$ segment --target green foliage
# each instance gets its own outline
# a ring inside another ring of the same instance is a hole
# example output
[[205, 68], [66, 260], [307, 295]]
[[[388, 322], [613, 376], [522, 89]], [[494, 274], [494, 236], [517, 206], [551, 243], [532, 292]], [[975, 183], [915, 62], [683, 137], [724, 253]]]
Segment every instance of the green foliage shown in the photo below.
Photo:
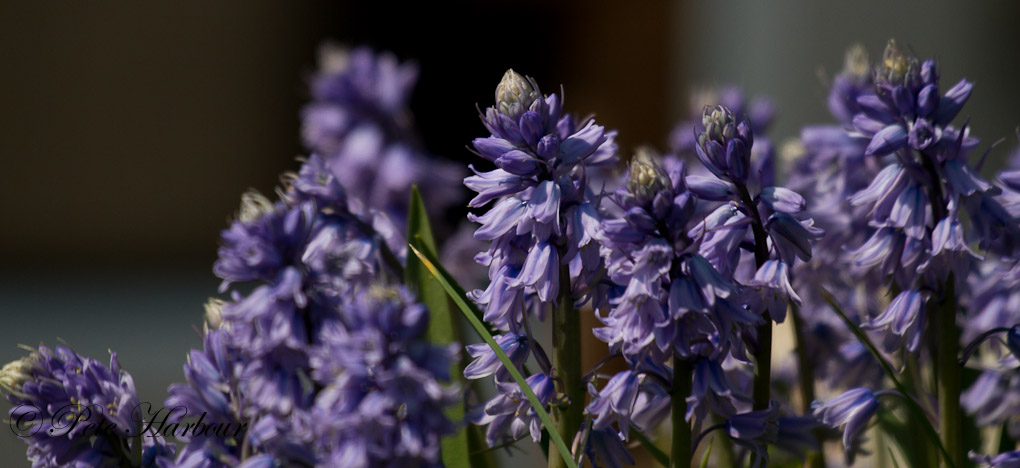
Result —
[[479, 335], [491, 348], [511, 375], [517, 385], [521, 388], [532, 407], [536, 412], [564, 461], [569, 468], [577, 468], [577, 464], [573, 459], [570, 451], [563, 438], [556, 430], [551, 418], [525, 379], [496, 342], [491, 334], [481, 319], [481, 313], [472, 303], [467, 300], [463, 289], [456, 285], [456, 281], [440, 266], [433, 253], [420, 249], [412, 243], [408, 245], [412, 253], [421, 263], [438, 281], [446, 292]]
[[[429, 310], [430, 318], [427, 336], [430, 341], [439, 345], [447, 345], [460, 342], [461, 334], [449, 300], [441, 285], [430, 271], [416, 257], [408, 256], [404, 270], [404, 282]], [[463, 425], [465, 409], [463, 404], [453, 405], [446, 413], [451, 420], [460, 425], [456, 433], [442, 439], [441, 446], [443, 464], [448, 468], [472, 468], [471, 445], [468, 432], [470, 428]], [[425, 207], [417, 186], [412, 187], [407, 224], [407, 238], [410, 244], [421, 250], [434, 254], [437, 250]], [[460, 363], [455, 361], [451, 370], [451, 378], [455, 383], [463, 385], [460, 369]]]

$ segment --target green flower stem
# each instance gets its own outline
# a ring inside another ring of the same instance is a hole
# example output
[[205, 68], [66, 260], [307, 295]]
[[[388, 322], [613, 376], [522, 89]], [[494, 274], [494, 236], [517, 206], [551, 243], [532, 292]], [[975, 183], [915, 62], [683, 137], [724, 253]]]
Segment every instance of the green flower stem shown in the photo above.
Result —
[[[766, 409], [770, 406], [771, 360], [773, 326], [770, 314], [766, 310], [763, 315], [764, 323], [757, 328], [758, 347], [754, 352], [755, 364], [755, 374], [753, 384], [753, 408], [757, 410]], [[737, 186], [741, 202], [752, 222], [751, 224], [755, 247], [754, 253], [756, 266], [760, 268], [768, 259], [767, 234], [757, 209], [745, 185], [739, 184]]]
[[[795, 351], [798, 368], [798, 384], [801, 397], [801, 406], [800, 410], [804, 415], [812, 412], [811, 404], [815, 399], [814, 374], [811, 360], [805, 345], [804, 323], [800, 315], [800, 308], [795, 304], [790, 304], [790, 311], [791, 324], [793, 328], [795, 341]], [[811, 468], [824, 468], [826, 464], [824, 450], [808, 454], [805, 466]]]
[[[568, 267], [562, 266], [560, 270], [559, 293], [556, 306], [553, 311], [553, 325], [552, 329], [553, 347], [552, 365], [557, 382], [561, 384], [559, 391], [568, 398], [564, 404], [553, 406], [552, 418], [558, 432], [564, 437], [574, 438], [582, 424], [585, 399], [585, 390], [582, 380], [581, 357], [581, 336], [580, 315], [575, 309], [570, 287], [571, 283]], [[565, 468], [564, 460], [558, 457], [548, 457], [548, 468]]]
[[956, 466], [964, 466], [965, 449], [963, 445], [962, 420], [960, 404], [961, 384], [961, 370], [958, 360], [959, 350], [959, 330], [956, 323], [957, 307], [954, 288], [954, 279], [951, 274], [946, 283], [945, 294], [937, 312], [935, 328], [937, 335], [936, 356], [939, 414], [939, 430], [943, 444]]
[[692, 437], [692, 429], [690, 424], [686, 419], [686, 412], [687, 408], [686, 399], [691, 393], [692, 389], [693, 369], [690, 363], [674, 354], [673, 361], [674, 374], [671, 395], [671, 413], [672, 429], [671, 460], [670, 464], [671, 468], [690, 468], [693, 456]]
[[[936, 364], [939, 409], [939, 430], [943, 445], [952, 460], [951, 464], [961, 467], [965, 459], [962, 432], [962, 419], [960, 407], [961, 369], [958, 363], [959, 355], [959, 330], [956, 323], [957, 307], [954, 286], [955, 278], [951, 274], [946, 282], [942, 299], [935, 318], [936, 347], [935, 366]], [[927, 190], [935, 224], [947, 217], [942, 179], [936, 166], [934, 158], [927, 154], [920, 153], [922, 165], [930, 178]]]

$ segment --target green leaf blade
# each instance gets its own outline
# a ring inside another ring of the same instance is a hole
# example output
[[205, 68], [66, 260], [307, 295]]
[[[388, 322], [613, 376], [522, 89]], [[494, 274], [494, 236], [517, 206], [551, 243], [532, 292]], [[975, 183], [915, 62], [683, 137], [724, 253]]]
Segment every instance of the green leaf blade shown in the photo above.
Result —
[[577, 468], [577, 464], [573, 459], [571, 453], [562, 436], [558, 433], [550, 416], [516, 367], [495, 341], [486, 326], [481, 319], [481, 313], [474, 305], [467, 300], [462, 288], [455, 286], [456, 282], [441, 268], [433, 255], [418, 248], [413, 243], [409, 245], [411, 251], [419, 260], [437, 279], [458, 308], [481, 337], [491, 348], [517, 384], [521, 388], [532, 407], [538, 415], [558, 451], [566, 464], [570, 468]]
[[[458, 322], [445, 291], [434, 275], [415, 256], [408, 256], [404, 270], [404, 281], [407, 286], [429, 310], [430, 319], [426, 336], [429, 341], [438, 345], [448, 345], [461, 342], [461, 337]], [[471, 445], [467, 427], [463, 424], [466, 409], [462, 403], [450, 407], [446, 412], [447, 417], [459, 426], [457, 432], [442, 439], [441, 448], [443, 464], [448, 468], [472, 468]], [[429, 252], [434, 255], [437, 249], [423, 200], [417, 187], [412, 185], [407, 222], [407, 238], [410, 244], [420, 250]], [[455, 384], [464, 385], [459, 363], [455, 362], [451, 369], [451, 379]]]

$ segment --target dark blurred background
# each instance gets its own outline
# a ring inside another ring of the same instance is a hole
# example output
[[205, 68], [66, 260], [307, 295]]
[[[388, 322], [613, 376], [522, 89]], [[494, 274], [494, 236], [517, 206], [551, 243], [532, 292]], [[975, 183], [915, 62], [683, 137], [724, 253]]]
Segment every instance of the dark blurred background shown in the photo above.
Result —
[[[430, 151], [465, 162], [472, 157], [463, 147], [483, 132], [474, 105], [490, 106], [497, 81], [508, 66], [538, 79], [548, 93], [563, 83], [568, 109], [578, 113], [596, 112], [600, 123], [619, 130], [624, 155], [643, 142], [662, 148], [671, 125], [688, 113], [687, 92], [691, 87], [730, 82], [773, 98], [781, 111], [774, 138], [794, 137], [803, 123], [828, 121], [823, 77], [840, 70], [844, 49], [859, 41], [876, 57], [889, 37], [941, 62], [945, 86], [965, 76], [977, 84], [967, 110], [975, 133], [987, 143], [1004, 136], [1006, 143], [992, 152], [992, 168], [1016, 145], [1015, 129], [1020, 120], [1020, 90], [1017, 86], [1020, 4], [932, 2], [921, 6], [872, 1], [834, 4], [808, 1], [703, 3], [568, 1], [552, 4], [536, 1], [369, 2], [204, 2], [192, 0], [171, 3], [77, 2], [5, 2], [0, 5], [0, 229], [0, 363], [24, 354], [15, 345], [68, 342], [83, 354], [102, 359], [111, 348], [134, 375], [143, 400], [162, 401], [167, 384], [180, 379], [186, 350], [201, 345], [196, 332], [206, 297], [215, 294], [217, 282], [211, 273], [219, 232], [236, 210], [241, 192], [250, 187], [271, 193], [281, 172], [297, 167], [293, 158], [301, 153], [298, 117], [319, 44], [326, 39], [390, 50], [422, 67], [412, 109]], [[12, 435], [0, 435], [0, 466], [25, 466], [22, 444]]]

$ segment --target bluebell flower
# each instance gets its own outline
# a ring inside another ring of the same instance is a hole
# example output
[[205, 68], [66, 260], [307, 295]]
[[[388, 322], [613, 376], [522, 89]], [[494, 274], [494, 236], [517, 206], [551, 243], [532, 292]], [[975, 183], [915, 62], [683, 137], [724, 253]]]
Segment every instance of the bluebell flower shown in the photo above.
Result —
[[[486, 440], [491, 447], [500, 443], [515, 440], [530, 434], [533, 441], [537, 442], [541, 439], [542, 425], [540, 419], [521, 389], [515, 382], [497, 384], [499, 392], [482, 407], [480, 411], [475, 410], [473, 415], [468, 418], [473, 424], [487, 425]], [[547, 406], [552, 402], [555, 392], [553, 381], [548, 375], [537, 373], [528, 377], [526, 381], [543, 406]]]
[[[478, 379], [496, 374], [497, 381], [510, 382], [510, 375], [488, 344], [481, 343], [466, 346], [467, 352], [474, 360], [464, 369], [464, 377], [470, 379]], [[515, 365], [521, 366], [530, 354], [529, 341], [525, 334], [505, 334], [494, 337], [496, 342]]]
[[983, 467], [990, 468], [1020, 468], [1020, 450], [1015, 450], [1001, 453], [995, 456], [983, 455], [971, 452], [968, 457], [974, 462], [982, 464]]
[[875, 93], [860, 96], [857, 101], [863, 112], [854, 117], [854, 124], [858, 130], [873, 138], [866, 151], [868, 155], [885, 155], [906, 147], [921, 151], [945, 141], [944, 137], [955, 136], [948, 124], [958, 113], [970, 95], [972, 84], [963, 79], [939, 98], [938, 91], [938, 76], [937, 65], [931, 59], [922, 63], [915, 57], [899, 48], [895, 41], [890, 41], [884, 52], [882, 61], [875, 73]]
[[754, 278], [748, 281], [748, 285], [760, 290], [765, 307], [769, 310], [771, 316], [777, 323], [781, 323], [785, 318], [787, 308], [789, 303], [800, 304], [801, 300], [792, 287], [789, 276], [789, 268], [786, 263], [778, 260], [767, 260], [756, 272]]
[[593, 468], [621, 468], [635, 464], [635, 460], [628, 450], [620, 434], [611, 429], [589, 429], [587, 435], [584, 450], [584, 457], [592, 464]]
[[957, 282], [961, 284], [965, 282], [975, 262], [983, 260], [983, 256], [975, 252], [967, 245], [962, 225], [954, 212], [950, 216], [939, 221], [932, 233], [932, 246], [929, 259], [919, 267], [926, 271], [930, 270], [944, 280], [952, 272]]
[[733, 277], [740, 260], [739, 246], [744, 240], [751, 222], [751, 218], [742, 212], [736, 202], [729, 202], [718, 207], [700, 222], [694, 225], [688, 233], [688, 237], [701, 239], [697, 251], [705, 258], [725, 277], [729, 278]]
[[[27, 456], [35, 467], [92, 466], [130, 462], [130, 450], [137, 448], [141, 452], [172, 454], [172, 447], [166, 447], [162, 437], [142, 437], [144, 416], [131, 375], [121, 368], [115, 353], [111, 354], [109, 365], [84, 357], [65, 347], [50, 348], [41, 346], [25, 357], [7, 364], [0, 371], [0, 388], [12, 406], [8, 414], [14, 428], [28, 445]], [[95, 427], [102, 427], [108, 437], [93, 437]], [[151, 457], [147, 466], [155, 467], [155, 457]], [[140, 449], [135, 444], [144, 444]]]
[[782, 187], [767, 187], [762, 189], [759, 197], [768, 207], [774, 211], [789, 214], [795, 214], [804, 210], [806, 206], [805, 199], [798, 193], [792, 190]]
[[218, 251], [219, 257], [214, 265], [214, 272], [223, 279], [220, 289], [224, 292], [231, 283], [255, 281], [269, 282], [274, 280], [285, 267], [294, 263], [299, 259], [310, 233], [314, 215], [312, 205], [301, 205], [291, 208], [281, 202], [275, 203], [254, 191], [244, 194], [237, 220], [222, 235], [222, 245]]
[[741, 392], [726, 374], [720, 362], [714, 360], [704, 359], [694, 362], [694, 369], [691, 395], [687, 397], [687, 404], [688, 408], [686, 416], [688, 420], [696, 416], [702, 418], [706, 416], [707, 412], [727, 418], [738, 413], [737, 404], [746, 404], [750, 402], [750, 398]]
[[[184, 372], [188, 383], [172, 385], [168, 404], [204, 411], [228, 421], [253, 423], [240, 441], [189, 438], [174, 462], [163, 456], [165, 466], [283, 466], [339, 463], [344, 466], [375, 466], [381, 462], [433, 466], [439, 463], [439, 439], [453, 428], [442, 411], [457, 398], [446, 384], [455, 348], [438, 348], [422, 340], [428, 323], [428, 312], [406, 292], [381, 283], [380, 276], [399, 270], [403, 240], [385, 214], [352, 197], [327, 158], [315, 155], [304, 161], [298, 173], [286, 175], [280, 201], [272, 202], [256, 193], [245, 196], [238, 218], [225, 233], [214, 271], [224, 279], [222, 291], [230, 290], [230, 300], [212, 304], [204, 352], [193, 351]], [[243, 293], [232, 286], [239, 282], [250, 283]], [[240, 454], [241, 445], [250, 449]]]
[[376, 53], [365, 47], [350, 50], [331, 44], [324, 44], [320, 51], [320, 71], [311, 82], [311, 90], [314, 101], [305, 108], [302, 133], [308, 145], [328, 152], [335, 149], [353, 127], [366, 120], [379, 120], [398, 128], [400, 119], [406, 119], [407, 106], [412, 89], [418, 77], [418, 67], [411, 63], [399, 63], [396, 57], [388, 53]]
[[882, 313], [863, 326], [869, 329], [884, 329], [888, 328], [890, 332], [902, 338], [904, 347], [911, 352], [915, 352], [920, 344], [925, 322], [925, 306], [927, 299], [922, 292], [914, 290], [906, 290], [897, 295], [890, 303]]
[[[708, 237], [727, 230], [709, 231], [695, 216], [695, 198], [687, 191], [685, 169], [682, 163], [668, 170], [644, 153], [631, 160], [629, 174], [613, 199], [623, 215], [604, 219], [601, 226], [602, 251], [610, 279], [622, 288], [622, 292], [611, 299], [613, 307], [602, 321], [607, 327], [596, 330], [596, 336], [610, 344], [612, 349], [619, 349], [633, 365], [651, 354], [668, 356], [674, 352], [682, 356], [704, 355], [723, 356], [730, 340], [738, 337], [740, 331], [757, 318], [752, 314], [745, 314], [726, 299], [737, 296], [739, 288], [702, 255], [713, 254], [712, 248], [719, 239]], [[721, 342], [717, 349], [699, 349], [699, 342]]]
[[976, 424], [980, 427], [1001, 426], [1013, 437], [1020, 435], [1020, 376], [1017, 375], [1016, 368], [1005, 370], [984, 370], [961, 395], [961, 405], [965, 412], [974, 417]]
[[704, 200], [713, 201], [726, 201], [734, 199], [737, 195], [736, 189], [733, 184], [714, 177], [695, 175], [691, 175], [686, 178], [686, 183], [691, 193]]
[[779, 258], [788, 264], [793, 264], [796, 260], [809, 261], [812, 256], [812, 243], [824, 236], [825, 230], [815, 227], [812, 219], [799, 220], [787, 212], [778, 210], [768, 218], [765, 226], [778, 253]]
[[640, 370], [629, 369], [616, 374], [600, 389], [596, 389], [595, 384], [589, 383], [588, 390], [592, 398], [585, 410], [595, 417], [592, 426], [594, 430], [602, 430], [612, 427], [622, 436], [623, 440], [629, 440], [630, 428], [632, 426], [640, 430], [652, 430], [666, 417], [670, 407], [670, 397], [667, 389], [661, 385], [662, 379], [649, 377], [648, 372], [663, 373], [665, 370], [652, 366], [641, 366]]
[[597, 416], [593, 424], [594, 429], [603, 429], [607, 427], [613, 422], [617, 422], [624, 439], [628, 437], [631, 416], [639, 392], [640, 376], [635, 371], [627, 370], [614, 375], [600, 391], [596, 391], [593, 385], [589, 383], [589, 393], [593, 394], [592, 402], [587, 406], [586, 411]]
[[718, 89], [709, 88], [692, 91], [689, 113], [691, 119], [680, 122], [675, 126], [670, 135], [670, 150], [677, 154], [694, 156], [695, 148], [697, 144], [696, 129], [706, 107], [719, 104], [729, 109], [737, 116], [746, 116], [751, 126], [759, 137], [767, 132], [775, 118], [776, 107], [770, 99], [763, 96], [759, 96], [749, 99], [741, 89], [735, 86], [724, 86]]
[[861, 431], [865, 429], [869, 421], [875, 414], [879, 406], [877, 395], [869, 388], [855, 388], [823, 403], [816, 402], [814, 413], [824, 424], [834, 429], [843, 428], [843, 443], [847, 459], [847, 464], [852, 464], [856, 450], [855, 441]]
[[[978, 142], [969, 136], [967, 125], [958, 130], [950, 124], [968, 98], [972, 84], [963, 79], [940, 97], [938, 89], [938, 68], [934, 61], [921, 61], [891, 41], [876, 72], [873, 92], [857, 97], [860, 112], [853, 118], [857, 133], [871, 139], [865, 154], [876, 156], [888, 155], [885, 167], [868, 187], [853, 195], [850, 201], [856, 206], [867, 208], [869, 221], [877, 229], [856, 254], [858, 265], [867, 269], [879, 267], [882, 274], [891, 276], [903, 290], [923, 285], [936, 288], [952, 269], [958, 282], [962, 282], [976, 255], [966, 247], [976, 241], [984, 249], [1002, 255], [1012, 255], [1020, 246], [1020, 233], [1014, 225], [1017, 218], [1005, 208], [997, 187], [981, 178], [966, 159]], [[967, 234], [957, 218], [960, 206], [966, 208], [972, 230]]]
[[752, 467], [763, 467], [769, 464], [769, 456], [767, 450], [768, 445], [777, 442], [779, 429], [778, 416], [779, 407], [774, 403], [767, 409], [745, 412], [728, 417], [725, 422], [725, 430], [733, 442], [750, 450], [753, 455]]

